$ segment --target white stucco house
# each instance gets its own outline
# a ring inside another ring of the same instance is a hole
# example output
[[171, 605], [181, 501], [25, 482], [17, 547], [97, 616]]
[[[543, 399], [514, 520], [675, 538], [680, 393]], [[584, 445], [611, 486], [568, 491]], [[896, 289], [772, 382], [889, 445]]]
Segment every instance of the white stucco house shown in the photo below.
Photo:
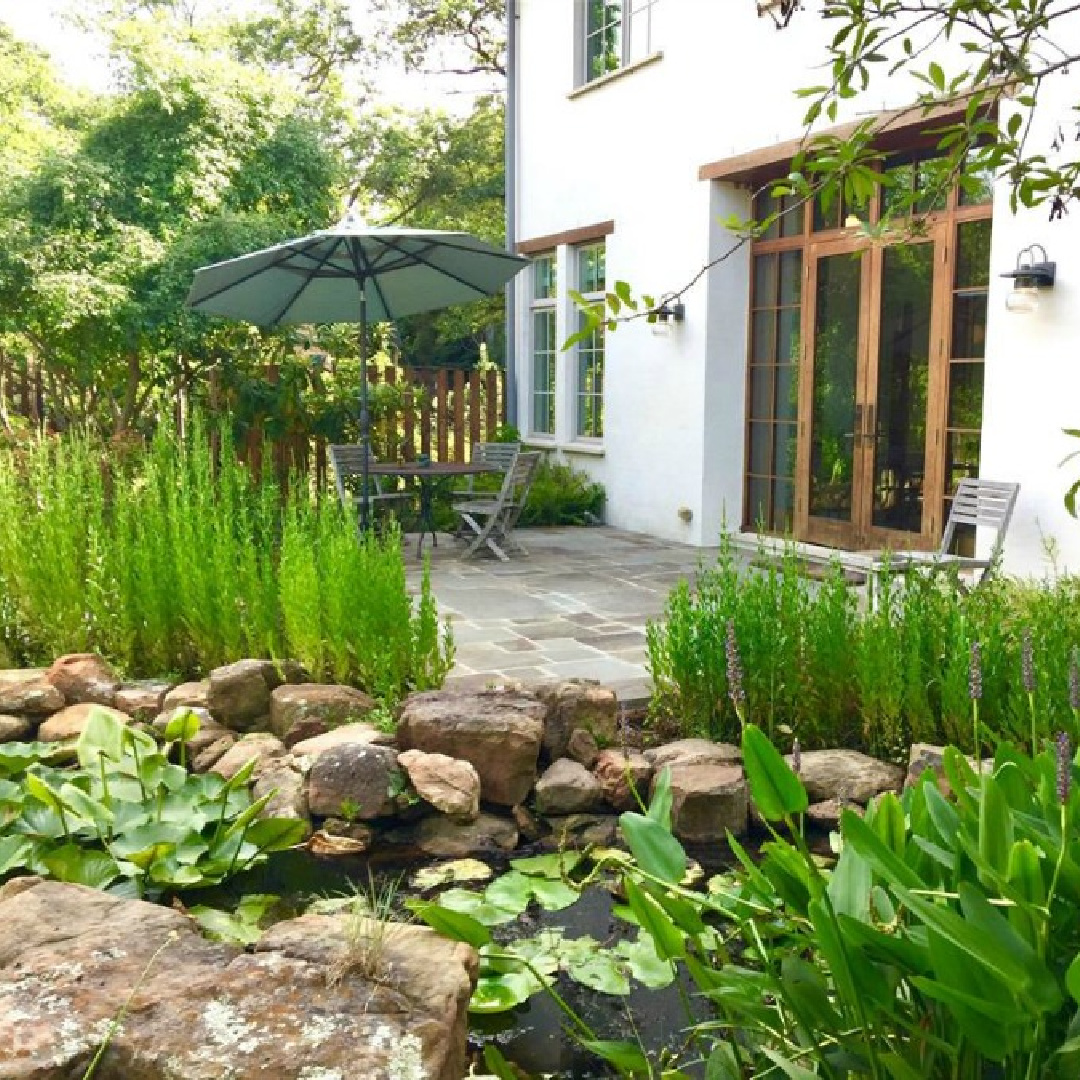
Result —
[[[1075, 475], [1059, 463], [1076, 445], [1061, 429], [1080, 426], [1080, 208], [1050, 223], [1046, 207], [1012, 213], [1005, 185], [988, 178], [980, 194], [953, 192], [929, 213], [925, 235], [897, 243], [870, 242], [842, 208], [807, 207], [784, 216], [773, 232], [710, 266], [682, 296], [684, 317], [660, 333], [641, 320], [563, 352], [559, 347], [579, 326], [570, 290], [600, 295], [621, 279], [654, 296], [681, 290], [734, 243], [721, 218], [752, 216], [754, 191], [787, 171], [806, 105], [793, 91], [819, 82], [828, 26], [810, 10], [781, 32], [747, 0], [516, 0], [512, 77], [512, 217], [515, 244], [534, 261], [515, 283], [516, 421], [526, 441], [546, 447], [605, 485], [611, 525], [698, 545], [715, 544], [722, 530], [767, 532], [838, 549], [938, 546], [952, 491], [964, 475], [1021, 484], [1005, 547], [1005, 570], [1039, 575], [1052, 564], [1080, 572], [1080, 526], [1063, 509], [1063, 493]], [[1040, 245], [1058, 272], [1035, 311], [1023, 315], [1005, 307], [1014, 282], [1004, 276], [1031, 245]], [[889, 128], [888, 166], [917, 187], [920, 169], [932, 167], [925, 120], [910, 111]], [[1046, 82], [1035, 116], [1030, 145], [1047, 145], [1080, 96], [1079, 73]], [[884, 79], [853, 102], [849, 118], [910, 105], [917, 91], [902, 79]], [[874, 204], [858, 211], [874, 220]]]

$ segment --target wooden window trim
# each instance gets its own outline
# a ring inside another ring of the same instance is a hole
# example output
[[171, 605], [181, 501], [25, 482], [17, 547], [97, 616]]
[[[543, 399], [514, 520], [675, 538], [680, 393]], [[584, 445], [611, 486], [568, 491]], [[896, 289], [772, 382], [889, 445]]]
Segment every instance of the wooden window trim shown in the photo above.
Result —
[[601, 240], [615, 232], [615, 220], [607, 220], [552, 234], [532, 238], [518, 242], [516, 246], [517, 253], [524, 255], [533, 255], [545, 253], [560, 246], [577, 246]]

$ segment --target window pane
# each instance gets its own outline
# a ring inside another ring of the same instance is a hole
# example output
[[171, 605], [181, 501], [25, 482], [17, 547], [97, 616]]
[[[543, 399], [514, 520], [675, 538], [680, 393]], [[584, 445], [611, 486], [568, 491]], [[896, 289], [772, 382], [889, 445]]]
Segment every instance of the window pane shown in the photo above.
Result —
[[601, 243], [578, 248], [578, 290], [583, 293], [596, 293], [604, 291], [605, 285], [605, 245]]
[[772, 433], [772, 424], [755, 422], [750, 424], [750, 471], [755, 473], [766, 474], [772, 473], [770, 448]]
[[628, 61], [634, 61], [650, 56], [655, 49], [653, 38], [653, 11], [657, 0], [631, 0], [629, 22]]
[[919, 161], [916, 166], [915, 179], [917, 198], [915, 208], [920, 213], [943, 210], [947, 207], [948, 194], [951, 184], [951, 177], [947, 159], [939, 157], [933, 157]]
[[791, 480], [783, 478], [779, 478], [773, 481], [773, 513], [770, 527], [774, 532], [791, 533], [793, 529], [792, 511], [793, 507], [793, 484]]
[[751, 355], [754, 363], [772, 363], [776, 355], [774, 338], [777, 312], [771, 309], [761, 311], [755, 311], [752, 317], [752, 348]]
[[772, 418], [773, 407], [772, 390], [772, 376], [773, 368], [769, 366], [752, 365], [750, 369], [751, 393], [751, 417], [760, 420], [768, 420]]
[[950, 366], [950, 374], [948, 424], [949, 428], [966, 428], [976, 431], [980, 430], [983, 412], [983, 395], [984, 365], [980, 363], [955, 363]]
[[532, 319], [533, 341], [532, 367], [533, 373], [533, 413], [532, 417], [533, 431], [542, 434], [554, 434], [555, 379], [557, 350], [556, 337], [556, 313], [553, 307], [540, 310], [534, 310]]
[[585, 81], [597, 78], [620, 67], [622, 4], [621, 0], [610, 2], [603, 0], [587, 0], [585, 35]]
[[975, 163], [968, 166], [960, 180], [958, 201], [961, 206], [980, 205], [985, 205], [992, 202], [993, 189], [993, 174], [992, 170], [980, 167]]
[[988, 287], [989, 280], [991, 221], [987, 220], [960, 223], [957, 228], [957, 245], [955, 283], [955, 288]]
[[780, 219], [780, 236], [785, 237], [798, 236], [803, 232], [804, 216], [804, 207], [797, 196], [793, 194], [783, 196], [781, 200], [782, 215]]
[[776, 359], [778, 363], [798, 363], [801, 339], [801, 308], [792, 308], [782, 309], [777, 312], [778, 330], [778, 338], [776, 352]]
[[946, 492], [951, 494], [955, 489], [960, 479], [979, 476], [980, 436], [976, 434], [953, 432], [949, 432], [946, 441]]
[[801, 295], [802, 265], [802, 254], [799, 250], [780, 254], [779, 259], [779, 304], [783, 306], [797, 305], [800, 301]]
[[775, 254], [755, 256], [754, 263], [754, 294], [753, 305], [757, 308], [776, 306], [777, 298], [777, 285], [776, 280], [777, 258]]
[[910, 209], [910, 199], [914, 185], [915, 165], [909, 161], [892, 166], [886, 170], [885, 177], [881, 190], [882, 213], [891, 216], [908, 213]]
[[973, 295], [956, 294], [953, 299], [953, 334], [951, 356], [955, 359], [982, 359], [985, 354], [985, 338], [987, 311], [987, 293], [981, 292]]
[[749, 476], [747, 486], [747, 501], [745, 525], [749, 528], [756, 529], [760, 527], [767, 530], [771, 528], [769, 509], [769, 497], [770, 481], [765, 477]]
[[794, 473], [796, 454], [797, 425], [793, 423], [777, 423], [775, 427], [775, 450], [773, 470], [776, 476], [791, 477]]
[[793, 421], [797, 419], [798, 411], [798, 369], [796, 365], [780, 365], [776, 369], [775, 415], [777, 419]]
[[554, 255], [544, 255], [536, 257], [533, 261], [533, 299], [553, 299], [556, 295], [557, 284], [556, 277], [556, 264]]

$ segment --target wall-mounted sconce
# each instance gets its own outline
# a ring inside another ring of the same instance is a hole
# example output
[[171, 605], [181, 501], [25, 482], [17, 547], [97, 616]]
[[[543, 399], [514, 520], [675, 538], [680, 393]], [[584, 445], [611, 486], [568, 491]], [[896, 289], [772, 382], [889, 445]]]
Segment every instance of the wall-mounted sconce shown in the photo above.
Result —
[[685, 315], [685, 306], [680, 302], [665, 300], [650, 312], [653, 334], [669, 334], [672, 325], [684, 321]]
[[1028, 313], [1038, 309], [1041, 290], [1054, 287], [1056, 272], [1056, 263], [1048, 260], [1046, 250], [1039, 244], [1033, 244], [1021, 250], [1018, 254], [1016, 268], [1000, 276], [1014, 279], [1014, 287], [1005, 300], [1007, 309], [1015, 313]]

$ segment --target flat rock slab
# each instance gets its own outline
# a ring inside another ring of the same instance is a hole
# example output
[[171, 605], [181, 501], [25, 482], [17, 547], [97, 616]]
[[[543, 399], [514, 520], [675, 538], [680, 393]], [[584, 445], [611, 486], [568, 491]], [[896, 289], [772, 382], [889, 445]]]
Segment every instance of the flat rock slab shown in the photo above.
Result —
[[373, 725], [365, 722], [358, 722], [343, 725], [323, 733], [292, 744], [291, 751], [295, 757], [315, 757], [329, 750], [348, 743], [387, 745], [393, 743], [393, 736], [381, 731]]
[[811, 803], [824, 802], [834, 799], [865, 804], [876, 795], [886, 791], [900, 792], [905, 774], [903, 769], [853, 750], [837, 749], [802, 752], [799, 773]]
[[63, 695], [46, 677], [46, 669], [2, 669], [0, 673], [0, 713], [46, 715], [61, 709], [65, 703]]
[[421, 798], [449, 817], [459, 821], [467, 822], [475, 820], [479, 812], [480, 779], [476, 769], [468, 762], [438, 754], [427, 754], [418, 750], [409, 750], [398, 755], [398, 763], [405, 769], [414, 788]]
[[556, 683], [538, 684], [533, 690], [547, 707], [544, 726], [543, 743], [545, 754], [553, 760], [566, 756], [570, 738], [575, 730], [582, 730], [591, 734], [599, 744], [609, 744], [615, 740], [617, 733], [618, 702], [615, 691], [592, 680], [575, 678]]
[[645, 750], [644, 755], [657, 771], [667, 765], [696, 765], [705, 764], [726, 765], [741, 764], [742, 756], [740, 748], [731, 744], [714, 742], [699, 738], [688, 738], [665, 744], [659, 747]]
[[46, 677], [61, 693], [68, 704], [87, 702], [110, 706], [115, 705], [115, 697], [120, 681], [108, 663], [100, 656], [94, 653], [66, 654], [56, 659], [46, 673]]
[[306, 721], [319, 720], [331, 729], [361, 719], [375, 708], [375, 700], [364, 692], [346, 685], [308, 684], [278, 686], [272, 691], [270, 699], [270, 727], [274, 734], [286, 738], [295, 726]]
[[511, 807], [523, 801], [535, 782], [546, 708], [534, 695], [517, 690], [495, 690], [475, 692], [445, 690], [412, 694], [402, 710], [397, 731], [398, 744], [401, 750], [418, 749], [428, 753], [437, 753], [470, 762], [480, 776], [482, 801]]
[[639, 804], [647, 801], [649, 786], [654, 770], [652, 764], [645, 755], [636, 751], [625, 752], [613, 749], [608, 749], [600, 752], [592, 771], [601, 785], [604, 797], [611, 806], [618, 810], [630, 810], [638, 808]]
[[747, 786], [741, 766], [711, 764], [669, 765], [672, 797], [671, 823], [674, 834], [684, 841], [700, 843], [722, 841], [729, 831], [736, 837], [744, 835], [749, 827], [749, 798]]
[[599, 808], [603, 800], [603, 791], [600, 781], [580, 763], [569, 758], [561, 758], [552, 763], [537, 782], [535, 790], [535, 806], [538, 813], [545, 815], [562, 815], [588, 812]]
[[67, 706], [46, 719], [39, 728], [37, 738], [44, 742], [57, 742], [77, 738], [81, 735], [93, 712], [105, 712], [124, 725], [130, 724], [132, 718], [127, 714], [110, 707], [97, 704], [82, 703]]
[[186, 916], [173, 909], [120, 898], [76, 885], [28, 880], [0, 891], [0, 1076], [7, 1080], [66, 1080], [82, 1076], [136, 987], [128, 1012], [99, 1063], [94, 1080], [354, 1080], [414, 1076], [456, 1080], [464, 1074], [467, 1004], [475, 978], [476, 956], [467, 946], [448, 942], [422, 926], [391, 926], [374, 972], [349, 963], [344, 917], [308, 916], [272, 927], [253, 954], [202, 939]]
[[510, 853], [516, 848], [518, 841], [518, 830], [514, 822], [497, 816], [481, 813], [475, 821], [466, 824], [456, 823], [443, 816], [435, 816], [423, 819], [416, 830], [415, 839], [416, 846], [426, 854], [442, 857], [457, 858], [480, 854]]

